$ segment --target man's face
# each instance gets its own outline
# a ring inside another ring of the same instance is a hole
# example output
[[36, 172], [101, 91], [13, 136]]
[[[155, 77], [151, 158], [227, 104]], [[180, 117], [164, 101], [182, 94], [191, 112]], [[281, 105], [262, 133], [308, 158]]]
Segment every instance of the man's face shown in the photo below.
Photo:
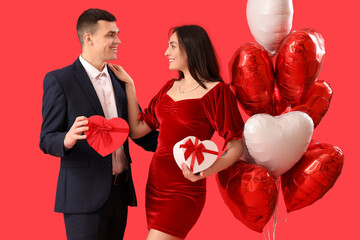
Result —
[[111, 22], [103, 20], [99, 20], [97, 24], [97, 28], [96, 32], [92, 36], [92, 40], [93, 44], [92, 48], [94, 56], [101, 61], [105, 62], [111, 60], [117, 60], [117, 47], [121, 42], [119, 38], [118, 39], [119, 30], [115, 22]]

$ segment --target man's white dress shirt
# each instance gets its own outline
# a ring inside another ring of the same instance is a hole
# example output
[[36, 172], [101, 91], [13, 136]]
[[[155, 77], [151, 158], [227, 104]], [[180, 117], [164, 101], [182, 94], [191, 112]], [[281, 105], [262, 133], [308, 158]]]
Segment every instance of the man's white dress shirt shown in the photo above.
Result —
[[[106, 63], [104, 69], [100, 72], [80, 55], [79, 59], [81, 63], [85, 69], [92, 83], [97, 94], [99, 100], [101, 104], [106, 119], [110, 119], [118, 116], [116, 105], [114, 92], [110, 76], [108, 70]], [[127, 168], [127, 162], [123, 146], [122, 146], [112, 153], [113, 176], [120, 173]]]

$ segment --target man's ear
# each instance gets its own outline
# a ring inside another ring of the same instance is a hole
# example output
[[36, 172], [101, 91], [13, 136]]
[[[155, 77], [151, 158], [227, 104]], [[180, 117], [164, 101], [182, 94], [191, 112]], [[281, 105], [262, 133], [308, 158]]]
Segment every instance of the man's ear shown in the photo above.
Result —
[[92, 35], [90, 33], [86, 33], [86, 35], [85, 33], [83, 37], [84, 45], [92, 45], [93, 43]]

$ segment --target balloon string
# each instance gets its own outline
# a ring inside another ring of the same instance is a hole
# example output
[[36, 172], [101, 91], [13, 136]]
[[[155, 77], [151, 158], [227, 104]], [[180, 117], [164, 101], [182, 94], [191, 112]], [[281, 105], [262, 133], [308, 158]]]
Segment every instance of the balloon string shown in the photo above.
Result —
[[280, 188], [280, 180], [277, 178], [275, 178], [275, 180], [277, 191], [277, 198], [276, 202], [275, 209], [273, 217], [273, 240], [275, 240], [276, 236], [276, 229], [278, 221], [277, 217], [278, 209], [279, 196]]
[[[279, 200], [280, 186], [280, 182], [279, 178], [275, 178], [275, 182], [277, 191], [277, 195], [275, 207], [274, 212], [272, 217], [273, 222], [272, 227], [273, 227], [272, 232], [272, 237], [271, 239], [270, 230], [271, 232], [270, 227], [271, 223], [269, 222], [265, 227], [264, 232], [263, 230], [264, 239], [267, 240], [275, 240], [276, 236], [276, 231], [277, 223], [278, 223], [280, 219], [278, 219], [278, 213], [279, 209], [278, 208]], [[267, 237], [266, 235], [267, 233]]]
[[[265, 229], [266, 227], [266, 231], [264, 231], [263, 230], [264, 239], [266, 240], [270, 240], [270, 233], [268, 225], [266, 225]], [[266, 233], [264, 232], [267, 232], [267, 236], [266, 237]]]
[[[272, 233], [272, 239], [270, 233], [271, 232], [270, 228], [271, 224], [270, 222], [265, 226], [263, 234], [265, 239], [266, 240], [275, 240], [276, 236], [276, 232], [277, 224], [283, 220], [284, 219], [284, 223], [286, 223], [287, 222], [288, 214], [282, 215], [278, 212], [280, 211], [279, 206], [280, 187], [280, 183], [281, 183], [279, 178], [275, 178], [275, 183], [277, 191], [276, 205], [275, 206], [274, 212], [272, 218], [273, 223], [272, 226], [273, 228]], [[266, 235], [267, 233], [267, 237]]]

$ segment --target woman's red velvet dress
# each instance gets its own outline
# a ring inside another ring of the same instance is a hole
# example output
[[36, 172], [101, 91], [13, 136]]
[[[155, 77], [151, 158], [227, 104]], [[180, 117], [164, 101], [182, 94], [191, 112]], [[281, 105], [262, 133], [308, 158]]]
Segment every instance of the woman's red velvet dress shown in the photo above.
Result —
[[206, 194], [206, 179], [195, 182], [190, 181], [184, 177], [181, 170], [176, 163], [173, 156], [173, 146], [179, 141], [188, 136], [194, 136], [202, 140], [210, 140], [215, 130], [225, 139], [224, 147], [231, 140], [241, 138], [244, 124], [238, 109], [236, 100], [228, 85], [224, 83], [220, 82], [206, 93], [202, 98], [174, 101], [167, 93], [175, 81], [170, 79], [165, 85], [151, 101], [148, 108], [141, 113], [140, 118], [145, 121], [150, 128], [155, 129], [159, 129], [158, 146], [150, 165], [149, 173], [146, 190], [146, 208], [148, 227], [154, 229], [179, 237], [184, 238], [197, 221], [204, 206]]

